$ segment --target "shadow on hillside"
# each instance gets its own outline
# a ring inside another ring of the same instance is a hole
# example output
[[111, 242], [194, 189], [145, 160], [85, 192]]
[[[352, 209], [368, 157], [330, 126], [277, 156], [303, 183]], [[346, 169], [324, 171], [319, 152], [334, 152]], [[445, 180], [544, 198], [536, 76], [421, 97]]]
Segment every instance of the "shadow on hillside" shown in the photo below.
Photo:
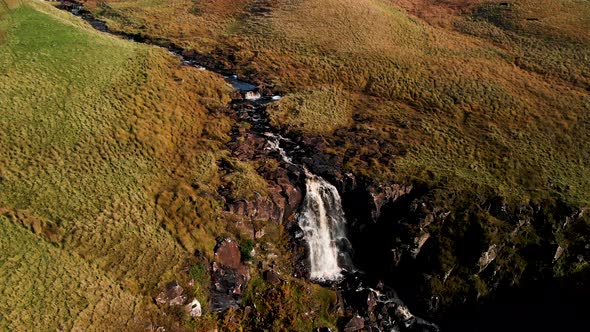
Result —
[[508, 289], [497, 293], [495, 297], [488, 302], [478, 305], [463, 306], [448, 315], [441, 324], [443, 331], [471, 331], [475, 332], [518, 331], [574, 331], [587, 323], [587, 296], [590, 292], [588, 281], [590, 277], [590, 269], [587, 268], [568, 278], [547, 280], [532, 282], [525, 286]]

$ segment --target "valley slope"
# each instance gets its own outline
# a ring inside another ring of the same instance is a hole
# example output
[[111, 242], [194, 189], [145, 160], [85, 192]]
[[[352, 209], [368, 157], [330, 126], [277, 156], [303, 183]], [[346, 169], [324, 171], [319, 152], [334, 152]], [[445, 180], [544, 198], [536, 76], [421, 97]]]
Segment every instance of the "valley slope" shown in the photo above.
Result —
[[[590, 222], [587, 209], [590, 201], [590, 5], [583, 1], [516, 0], [511, 2], [358, 0], [175, 0], [85, 0], [84, 7], [112, 31], [150, 43], [173, 48], [217, 71], [236, 74], [284, 98], [265, 109], [274, 128], [304, 148], [299, 161], [337, 186], [342, 196], [356, 265], [373, 280], [395, 287], [413, 311], [451, 330], [469, 330], [481, 322], [495, 322], [476, 327], [485, 332], [505, 325], [509, 319], [495, 319], [515, 294], [548, 293], [542, 301], [559, 304], [574, 323], [583, 317], [553, 290], [561, 288], [572, 298], [588, 289]], [[45, 2], [5, 0], [0, 23], [0, 184], [0, 296], [0, 329], [144, 329], [148, 326], [204, 330], [217, 326], [225, 330], [341, 328], [356, 313], [344, 308], [335, 292], [294, 276], [299, 253], [291, 251], [293, 237], [284, 230], [294, 221], [289, 212], [284, 224], [249, 217], [230, 204], [238, 202], [259, 212], [281, 178], [271, 178], [285, 166], [247, 151], [258, 141], [235, 137], [249, 129], [226, 106], [235, 95], [219, 75], [182, 64], [163, 48], [136, 43], [95, 31], [89, 24]], [[256, 248], [254, 259], [283, 273], [279, 287], [254, 268], [242, 307], [220, 314], [208, 312], [210, 277], [201, 268], [216, 259], [213, 249], [219, 236], [237, 238], [242, 248]], [[153, 296], [171, 280], [177, 280], [204, 304], [206, 314], [201, 320], [153, 303]], [[548, 306], [521, 318], [528, 322]], [[262, 228], [267, 234], [261, 239], [255, 234]]]

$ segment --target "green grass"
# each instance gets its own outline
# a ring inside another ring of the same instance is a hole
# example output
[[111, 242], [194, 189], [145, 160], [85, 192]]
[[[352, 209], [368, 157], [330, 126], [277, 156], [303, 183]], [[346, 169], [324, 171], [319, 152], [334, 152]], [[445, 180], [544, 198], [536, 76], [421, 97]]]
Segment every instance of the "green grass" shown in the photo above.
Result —
[[[148, 313], [150, 304], [141, 297], [121, 288], [119, 283], [105, 275], [100, 269], [84, 260], [77, 254], [59, 249], [0, 215], [0, 280], [2, 280], [0, 310], [0, 328], [13, 331], [32, 330], [100, 330], [100, 326], [118, 330], [138, 328], [147, 321], [143, 315]], [[130, 318], [135, 317], [139, 318], [135, 322]]]
[[[65, 328], [128, 329], [135, 315], [140, 323], [158, 316], [152, 308], [144, 307], [155, 289], [181, 275], [184, 262], [197, 248], [211, 256], [215, 237], [224, 231], [224, 225], [218, 222], [219, 203], [212, 195], [221, 181], [215, 161], [228, 153], [222, 150], [232, 123], [222, 115], [209, 117], [208, 112], [228, 103], [230, 89], [221, 79], [210, 73], [178, 66], [178, 60], [162, 49], [136, 44], [98, 32], [77, 18], [38, 1], [26, 1], [2, 18], [5, 36], [0, 48], [0, 159], [0, 210], [13, 218], [2, 218], [2, 268], [0, 294], [11, 302], [0, 306], [1, 323], [16, 330]], [[188, 220], [185, 214], [172, 211], [163, 197], [179, 188], [196, 188], [200, 188], [189, 202], [198, 217]], [[183, 236], [188, 232], [192, 241], [183, 244]]]
[[[6, 42], [1, 49], [3, 62], [0, 100], [7, 102], [1, 111], [0, 123], [4, 129], [0, 137], [3, 147], [1, 151], [3, 181], [0, 200], [6, 205], [19, 209], [30, 210], [41, 217], [56, 221], [67, 230], [63, 245], [76, 251], [90, 259], [99, 259], [103, 267], [119, 277], [128, 275], [133, 279], [144, 279], [141, 264], [134, 268], [132, 258], [155, 263], [163, 252], [171, 258], [171, 263], [160, 262], [160, 272], [173, 268], [174, 257], [181, 255], [174, 241], [160, 230], [149, 205], [149, 196], [145, 189], [146, 184], [155, 180], [156, 159], [136, 147], [139, 142], [119, 140], [114, 137], [118, 130], [128, 130], [128, 119], [121, 113], [130, 111], [123, 105], [119, 90], [131, 94], [141, 83], [149, 49], [78, 29], [25, 5], [11, 13], [12, 25]], [[155, 238], [153, 245], [139, 241], [146, 233]], [[157, 283], [159, 279], [151, 279], [147, 286]], [[106, 245], [97, 247], [98, 238]], [[128, 253], [137, 253], [135, 258], [130, 257]]]

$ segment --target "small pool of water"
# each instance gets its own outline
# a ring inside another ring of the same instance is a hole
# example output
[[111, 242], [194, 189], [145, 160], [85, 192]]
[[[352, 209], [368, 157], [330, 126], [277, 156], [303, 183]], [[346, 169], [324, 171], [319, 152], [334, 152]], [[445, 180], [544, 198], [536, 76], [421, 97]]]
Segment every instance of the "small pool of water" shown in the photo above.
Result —
[[256, 89], [256, 86], [254, 85], [238, 79], [237, 75], [234, 75], [225, 77], [226, 81], [231, 84], [234, 89], [242, 91], [252, 91]]

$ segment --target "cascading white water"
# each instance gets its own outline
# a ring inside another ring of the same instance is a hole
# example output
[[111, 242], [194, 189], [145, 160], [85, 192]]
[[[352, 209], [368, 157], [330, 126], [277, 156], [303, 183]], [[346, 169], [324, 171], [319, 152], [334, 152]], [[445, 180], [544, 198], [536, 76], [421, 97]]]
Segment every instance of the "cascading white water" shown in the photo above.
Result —
[[281, 136], [268, 132], [264, 134], [266, 135], [268, 145], [268, 149], [273, 150], [278, 152], [283, 160], [287, 163], [291, 165], [295, 165], [290, 157], [289, 157], [284, 149], [280, 147], [280, 141], [283, 140], [287, 140]]
[[346, 240], [345, 228], [346, 223], [340, 197], [336, 188], [325, 180], [306, 171], [306, 195], [298, 219], [298, 223], [304, 233], [304, 238], [308, 244], [311, 269], [310, 276], [311, 280], [326, 281], [333, 281], [342, 278], [342, 268], [338, 262], [343, 260], [340, 254], [339, 242]]
[[[309, 247], [310, 271], [310, 279], [318, 281], [335, 281], [341, 278], [343, 265], [347, 268], [352, 266], [347, 252], [341, 252], [341, 246], [348, 243], [346, 236], [346, 222], [340, 196], [336, 188], [324, 179], [311, 173], [304, 166], [298, 165], [304, 170], [306, 177], [306, 194], [298, 218], [298, 224], [303, 231], [304, 239]], [[284, 149], [280, 148], [280, 142], [288, 140], [278, 135], [271, 133], [265, 133], [270, 149], [278, 152], [287, 164], [295, 165]]]

